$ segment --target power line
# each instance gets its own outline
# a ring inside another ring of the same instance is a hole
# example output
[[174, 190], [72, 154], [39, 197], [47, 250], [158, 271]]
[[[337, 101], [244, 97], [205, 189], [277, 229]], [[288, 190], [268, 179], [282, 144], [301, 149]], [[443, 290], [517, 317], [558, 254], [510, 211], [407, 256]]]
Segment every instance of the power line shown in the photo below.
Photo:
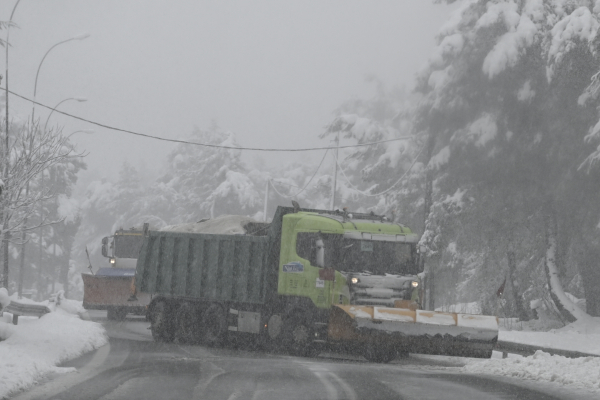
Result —
[[334, 156], [335, 161], [342, 173], [346, 181], [359, 193], [365, 196], [370, 197], [376, 197], [384, 195], [390, 192], [397, 184], [401, 182], [410, 171], [416, 163], [419, 157], [424, 149], [424, 146], [416, 156], [413, 161], [409, 167], [401, 177], [392, 185], [387, 189], [382, 192], [375, 194], [371, 194], [360, 190], [352, 183], [339, 163], [338, 158]]
[[325, 159], [328, 152], [328, 149], [324, 154], [322, 159], [314, 173], [310, 179], [304, 187], [299, 191], [293, 195], [292, 196], [286, 195], [281, 194], [272, 183], [274, 182], [282, 184], [286, 184], [282, 182], [278, 182], [271, 179], [269, 179], [271, 186], [277, 194], [278, 194], [282, 197], [287, 198], [294, 198], [301, 193], [307, 188], [314, 178], [319, 170]]
[[11, 94], [20, 98], [68, 117], [92, 124], [103, 128], [151, 139], [169, 142], [193, 145], [214, 148], [237, 150], [259, 151], [268, 152], [300, 152], [322, 150], [331, 150], [337, 148], [352, 148], [370, 146], [394, 141], [410, 139], [414, 136], [408, 136], [367, 143], [351, 145], [328, 147], [323, 147], [301, 148], [296, 149], [288, 148], [263, 148], [227, 146], [195, 142], [177, 139], [170, 139], [132, 131], [111, 126], [86, 119], [48, 106], [11, 91], [6, 90]]

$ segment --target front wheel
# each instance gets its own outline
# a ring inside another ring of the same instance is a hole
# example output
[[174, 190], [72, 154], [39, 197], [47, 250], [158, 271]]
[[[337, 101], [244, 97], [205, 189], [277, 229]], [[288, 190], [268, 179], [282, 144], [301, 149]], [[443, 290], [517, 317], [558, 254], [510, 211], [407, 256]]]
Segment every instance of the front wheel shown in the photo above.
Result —
[[290, 354], [302, 357], [316, 357], [319, 353], [319, 351], [313, 342], [314, 334], [314, 329], [308, 318], [298, 315], [290, 316], [286, 321], [286, 325], [284, 329], [284, 346]]

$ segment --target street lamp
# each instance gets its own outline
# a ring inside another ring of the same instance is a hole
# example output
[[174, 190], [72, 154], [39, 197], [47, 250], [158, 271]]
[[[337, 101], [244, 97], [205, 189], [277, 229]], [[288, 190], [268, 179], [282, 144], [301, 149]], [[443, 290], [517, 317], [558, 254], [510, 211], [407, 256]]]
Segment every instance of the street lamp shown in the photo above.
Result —
[[87, 98], [79, 97], [70, 97], [72, 98], [67, 98], [61, 101], [53, 108], [52, 109], [45, 123], [44, 127], [44, 131], [46, 130], [50, 117], [55, 110], [59, 107], [59, 105], [67, 101], [71, 100], [75, 100], [79, 102], [86, 102], [87, 100]]
[[[5, 58], [5, 110], [5, 119], [6, 127], [5, 131], [4, 162], [0, 169], [5, 182], [2, 182], [2, 185], [8, 187], [9, 183], [8, 173], [10, 168], [9, 155], [9, 87], [8, 83], [9, 61], [9, 52], [10, 42], [9, 37], [10, 29], [14, 15], [20, 0], [17, 0], [12, 10], [6, 29]], [[9, 267], [9, 257], [8, 253], [9, 247], [10, 234], [7, 229], [0, 239], [0, 245], [3, 253], [2, 262], [3, 266], [2, 270], [3, 286], [8, 290], [9, 279], [8, 281]], [[5, 221], [0, 221], [3, 225]]]
[[62, 41], [55, 44], [47, 50], [39, 64], [36, 75], [34, 86], [34, 93], [33, 100], [34, 100], [32, 112], [32, 125], [34, 121], [35, 104], [37, 91], [37, 84], [40, 70], [44, 61], [49, 53], [56, 47], [67, 42], [75, 40], [84, 40], [91, 35], [88, 33], [82, 33], [84, 34], [77, 35], [71, 38]]
[[[36, 76], [34, 84], [34, 91], [32, 111], [31, 124], [31, 131], [33, 135], [33, 131], [35, 120], [35, 105], [37, 93], [37, 85], [40, 71], [43, 64], [46, 58], [51, 51], [58, 46], [65, 43], [75, 40], [83, 40], [90, 36], [88, 33], [83, 33], [57, 43], [52, 46], [47, 50], [39, 64], [37, 69]], [[43, 244], [42, 237], [43, 239], [43, 205], [40, 200], [40, 220], [39, 251], [40, 249], [39, 259], [40, 263], [38, 267], [38, 286], [40, 285], [41, 273], [41, 268]], [[43, 171], [41, 177], [42, 187], [41, 185], [40, 190], [43, 190]], [[22, 259], [24, 254], [24, 243], [22, 246]]]

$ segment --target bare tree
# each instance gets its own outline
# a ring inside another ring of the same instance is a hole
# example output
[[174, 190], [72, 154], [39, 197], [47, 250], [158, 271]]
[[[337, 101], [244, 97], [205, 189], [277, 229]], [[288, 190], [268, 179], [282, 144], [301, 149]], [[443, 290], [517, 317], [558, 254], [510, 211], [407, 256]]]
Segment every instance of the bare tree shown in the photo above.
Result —
[[[9, 243], [14, 240], [15, 232], [28, 232], [60, 221], [44, 219], [38, 220], [33, 226], [26, 226], [28, 221], [36, 213], [36, 205], [55, 196], [50, 189], [43, 187], [37, 183], [37, 179], [47, 169], [61, 163], [67, 162], [70, 157], [82, 155], [75, 153], [73, 146], [69, 143], [69, 136], [64, 136], [61, 131], [53, 130], [38, 130], [38, 123], [31, 129], [23, 124], [11, 123], [10, 128], [11, 134], [7, 143], [3, 143], [2, 154], [9, 154], [5, 161], [3, 177], [3, 189], [0, 195], [0, 221], [1, 225], [3, 273], [2, 278], [3, 286], [9, 288]], [[22, 236], [17, 242], [22, 242], [26, 236]]]

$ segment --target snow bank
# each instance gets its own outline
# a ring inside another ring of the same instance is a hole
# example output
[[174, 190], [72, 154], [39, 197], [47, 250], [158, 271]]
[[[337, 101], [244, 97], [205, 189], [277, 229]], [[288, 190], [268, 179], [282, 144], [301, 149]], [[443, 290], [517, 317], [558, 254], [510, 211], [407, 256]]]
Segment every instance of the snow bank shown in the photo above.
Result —
[[0, 398], [4, 398], [11, 394], [28, 388], [35, 384], [39, 379], [50, 373], [66, 373], [75, 371], [75, 368], [66, 368], [56, 367], [60, 363], [76, 357], [105, 345], [108, 341], [104, 328], [99, 324], [94, 322], [81, 320], [76, 313], [82, 310], [81, 302], [69, 300], [61, 300], [61, 305], [56, 306], [56, 310], [40, 318], [28, 317], [19, 317], [19, 324], [15, 326], [10, 323], [12, 315], [6, 312], [0, 319], [0, 340]]
[[600, 358], [596, 357], [568, 358], [537, 351], [533, 356], [525, 357], [514, 357], [503, 359], [475, 360], [470, 358], [467, 365], [462, 368], [464, 372], [493, 375], [501, 375], [530, 380], [550, 382], [587, 389], [600, 394]]
[[554, 329], [547, 332], [515, 331], [500, 331], [499, 336], [499, 340], [556, 349], [581, 352], [600, 355], [600, 318], [596, 317], [592, 317], [586, 320], [578, 321], [559, 329]]
[[249, 217], [233, 215], [225, 215], [212, 219], [196, 223], [191, 223], [167, 226], [159, 230], [161, 231], [174, 232], [201, 233], [220, 234], [246, 234], [247, 232], [245, 228], [249, 223], [259, 223], [259, 222]]
[[11, 300], [8, 295], [6, 288], [0, 288], [0, 309], [7, 306], [11, 301]]

